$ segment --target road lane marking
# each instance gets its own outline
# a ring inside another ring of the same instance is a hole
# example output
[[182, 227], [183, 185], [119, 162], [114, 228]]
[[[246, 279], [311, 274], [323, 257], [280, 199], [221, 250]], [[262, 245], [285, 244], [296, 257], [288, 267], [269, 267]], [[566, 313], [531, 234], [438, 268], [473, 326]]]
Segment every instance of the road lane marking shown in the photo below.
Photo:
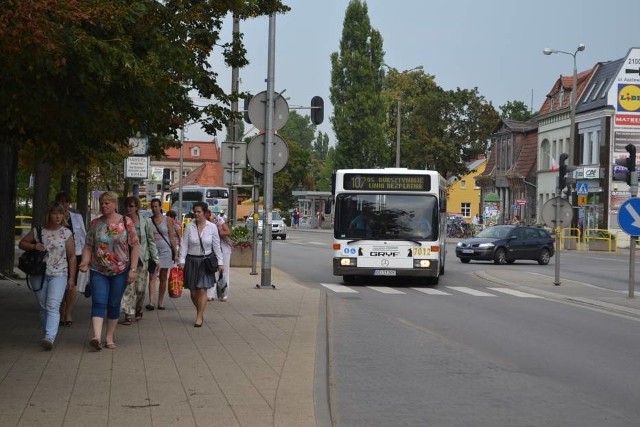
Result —
[[531, 294], [516, 290], [508, 288], [498, 288], [490, 287], [492, 288], [487, 288], [494, 291], [500, 292], [514, 296], [518, 297], [527, 298], [544, 298], [542, 297], [537, 295]]
[[407, 293], [391, 288], [387, 287], [369, 286], [366, 287], [370, 289], [384, 294], [405, 294]]
[[343, 285], [320, 283], [320, 284], [328, 289], [333, 291], [337, 293], [357, 293], [359, 292]]
[[411, 289], [430, 295], [451, 295], [453, 294], [449, 293], [436, 289], [426, 288], [411, 288]]
[[450, 289], [467, 294], [475, 296], [481, 296], [496, 297], [496, 295], [484, 292], [474, 289], [466, 287], [455, 287], [447, 286], [448, 289]]

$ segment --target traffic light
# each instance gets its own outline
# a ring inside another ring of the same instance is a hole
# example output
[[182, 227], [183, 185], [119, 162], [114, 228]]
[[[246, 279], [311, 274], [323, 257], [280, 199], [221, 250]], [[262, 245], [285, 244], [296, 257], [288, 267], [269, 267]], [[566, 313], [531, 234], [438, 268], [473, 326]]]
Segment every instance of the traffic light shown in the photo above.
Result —
[[615, 162], [617, 165], [626, 167], [627, 171], [625, 173], [625, 180], [629, 186], [631, 183], [631, 178], [632, 172], [635, 172], [636, 168], [636, 148], [634, 144], [629, 144], [624, 147], [629, 154], [627, 158], [616, 159]]
[[246, 94], [246, 97], [244, 98], [243, 115], [244, 120], [247, 124], [251, 124], [251, 120], [250, 120], [248, 111], [250, 102], [253, 97], [251, 94]]
[[559, 167], [558, 186], [560, 194], [566, 186], [568, 190], [566, 193], [568, 198], [570, 198], [572, 186], [576, 183], [576, 179], [573, 177], [573, 173], [576, 169], [576, 166], [566, 165], [566, 162], [569, 156], [567, 153], [561, 153], [559, 160]]
[[169, 191], [171, 183], [171, 170], [168, 168], [164, 168], [163, 171], [162, 185], [163, 191]]
[[324, 112], [324, 102], [322, 97], [318, 96], [314, 96], [311, 100], [311, 121], [314, 125], [318, 125], [323, 122]]

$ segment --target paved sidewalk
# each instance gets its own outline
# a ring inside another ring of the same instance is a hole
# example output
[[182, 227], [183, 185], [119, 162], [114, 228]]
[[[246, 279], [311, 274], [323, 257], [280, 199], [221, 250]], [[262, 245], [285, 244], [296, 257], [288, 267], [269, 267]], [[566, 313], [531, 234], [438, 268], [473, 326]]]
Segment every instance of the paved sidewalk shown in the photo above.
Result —
[[298, 284], [284, 272], [272, 268], [272, 281], [278, 289], [256, 289], [260, 276], [251, 276], [249, 268], [233, 268], [229, 302], [209, 302], [203, 328], [193, 328], [195, 312], [187, 291], [178, 299], [166, 298], [166, 311], [145, 311], [143, 319], [128, 326], [118, 325], [115, 337], [117, 349], [97, 351], [90, 349], [90, 300], [80, 296], [74, 314], [74, 323], [70, 328], [61, 327], [53, 351], [45, 351], [40, 346], [41, 335], [36, 300], [28, 288], [0, 279], [0, 410], [3, 426], [276, 426], [315, 426], [327, 419], [327, 407], [315, 408], [316, 397], [321, 402], [327, 398], [315, 390], [317, 337], [322, 341], [321, 292]]

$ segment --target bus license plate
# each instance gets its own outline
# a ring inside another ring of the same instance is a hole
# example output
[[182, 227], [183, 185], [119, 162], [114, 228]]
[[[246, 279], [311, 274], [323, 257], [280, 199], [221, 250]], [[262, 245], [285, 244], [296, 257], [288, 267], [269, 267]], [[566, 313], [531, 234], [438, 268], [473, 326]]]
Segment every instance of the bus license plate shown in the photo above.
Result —
[[374, 276], [396, 276], [396, 271], [394, 270], [374, 270]]

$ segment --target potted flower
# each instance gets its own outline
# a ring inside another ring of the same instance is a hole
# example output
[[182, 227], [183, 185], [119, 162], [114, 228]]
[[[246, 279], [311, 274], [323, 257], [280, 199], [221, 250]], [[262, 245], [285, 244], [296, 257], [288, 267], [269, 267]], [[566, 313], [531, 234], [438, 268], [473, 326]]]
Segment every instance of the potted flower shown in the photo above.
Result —
[[588, 247], [590, 251], [610, 251], [615, 250], [616, 246], [616, 236], [612, 234], [607, 230], [601, 229], [591, 230], [591, 231], [588, 237]]
[[231, 255], [231, 267], [250, 267], [252, 262], [252, 250], [253, 240], [251, 231], [243, 225], [237, 225], [232, 228], [230, 238], [233, 244], [233, 251]]

